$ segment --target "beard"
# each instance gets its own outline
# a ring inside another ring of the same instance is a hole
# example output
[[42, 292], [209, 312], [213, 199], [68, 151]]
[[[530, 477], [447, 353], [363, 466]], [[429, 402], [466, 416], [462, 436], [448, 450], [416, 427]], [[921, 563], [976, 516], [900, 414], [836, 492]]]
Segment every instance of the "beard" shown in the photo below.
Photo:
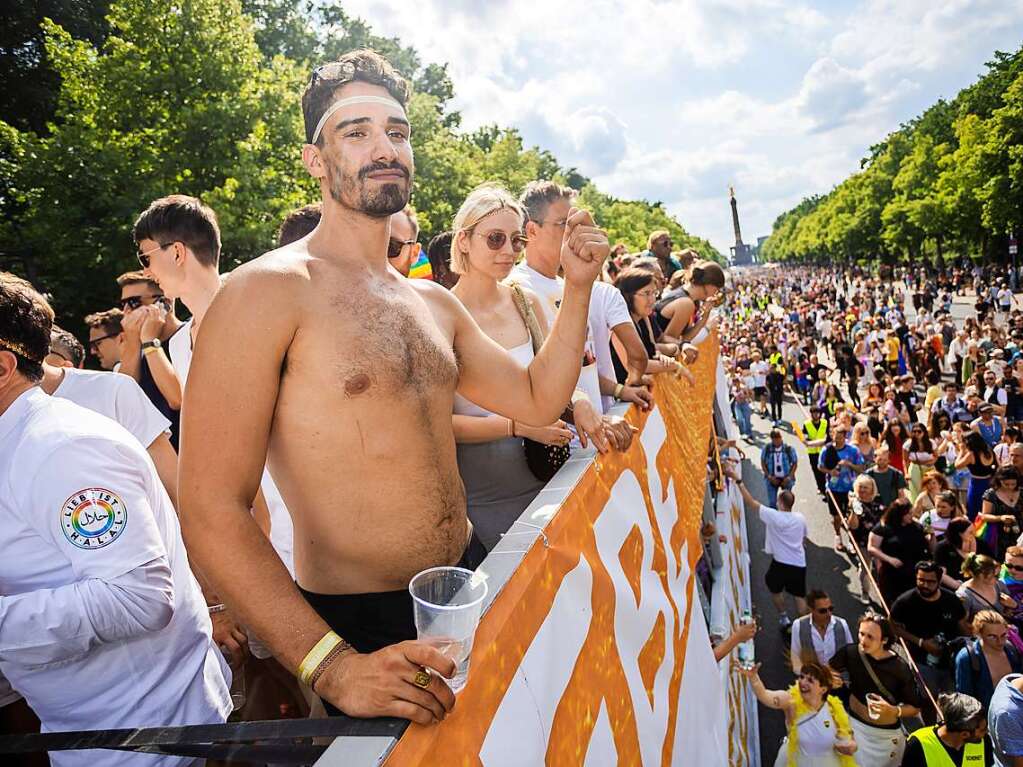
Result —
[[[396, 161], [389, 164], [374, 164], [363, 167], [355, 175], [347, 173], [331, 161], [324, 158], [326, 171], [331, 197], [339, 204], [374, 218], [385, 218], [404, 209], [409, 202], [412, 185], [412, 172], [408, 167]], [[374, 189], [369, 188], [366, 180], [369, 173], [377, 171], [395, 169], [401, 171], [407, 179], [405, 183], [388, 183], [379, 185]]]

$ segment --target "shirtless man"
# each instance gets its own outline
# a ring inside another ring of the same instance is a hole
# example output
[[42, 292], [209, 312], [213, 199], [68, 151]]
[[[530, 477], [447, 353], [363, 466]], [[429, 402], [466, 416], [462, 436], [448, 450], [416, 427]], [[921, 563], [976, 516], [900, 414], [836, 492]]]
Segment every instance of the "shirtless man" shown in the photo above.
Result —
[[[316, 693], [349, 716], [399, 716], [425, 724], [443, 719], [455, 698], [441, 676], [452, 676], [455, 664], [433, 647], [416, 641], [407, 584], [422, 569], [459, 562], [471, 541], [464, 492], [457, 468], [451, 414], [455, 390], [488, 410], [536, 427], [554, 422], [569, 402], [580, 372], [591, 287], [609, 251], [607, 237], [584, 211], [571, 210], [561, 253], [566, 285], [559, 316], [544, 346], [526, 370], [481, 331], [457, 298], [428, 280], [406, 280], [386, 262], [390, 216], [407, 205], [414, 167], [406, 114], [407, 84], [379, 55], [361, 50], [316, 70], [302, 100], [306, 130], [303, 162], [321, 186], [324, 216], [310, 236], [237, 268], [208, 311], [196, 346], [186, 408], [179, 488], [182, 520], [191, 553], [227, 603], [268, 644], [283, 665], [311, 682]], [[249, 510], [266, 458], [294, 520], [296, 585], [253, 521]], [[319, 657], [327, 646], [341, 651]]]

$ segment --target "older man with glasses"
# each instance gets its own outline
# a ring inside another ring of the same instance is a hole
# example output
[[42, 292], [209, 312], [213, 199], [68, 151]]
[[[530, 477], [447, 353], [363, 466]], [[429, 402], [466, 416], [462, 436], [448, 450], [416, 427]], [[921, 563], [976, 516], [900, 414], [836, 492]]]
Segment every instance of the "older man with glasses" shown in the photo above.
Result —
[[680, 263], [672, 255], [673, 241], [669, 232], [665, 230], [656, 230], [648, 236], [648, 251], [642, 255], [656, 258], [661, 268], [666, 285], [670, 282], [672, 274], [682, 268]]

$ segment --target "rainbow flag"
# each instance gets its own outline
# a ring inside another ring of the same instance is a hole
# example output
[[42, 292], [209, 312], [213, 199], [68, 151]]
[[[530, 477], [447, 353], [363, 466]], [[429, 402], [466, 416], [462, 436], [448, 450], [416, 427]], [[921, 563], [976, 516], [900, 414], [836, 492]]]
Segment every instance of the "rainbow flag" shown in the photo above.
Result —
[[428, 258], [425, 252], [421, 251], [416, 262], [411, 266], [408, 277], [411, 279], [433, 279], [432, 268]]
[[997, 551], [998, 531], [998, 526], [990, 523], [986, 521], [978, 514], [973, 523], [975, 537], [984, 540], [993, 551]]

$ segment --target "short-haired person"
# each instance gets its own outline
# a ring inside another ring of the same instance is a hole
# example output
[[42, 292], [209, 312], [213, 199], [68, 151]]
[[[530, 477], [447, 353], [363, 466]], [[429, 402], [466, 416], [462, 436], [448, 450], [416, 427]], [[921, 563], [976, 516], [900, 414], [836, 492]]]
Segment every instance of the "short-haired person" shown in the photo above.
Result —
[[[451, 416], [455, 391], [492, 412], [531, 426], [551, 424], [574, 392], [585, 347], [589, 298], [610, 246], [587, 212], [570, 210], [562, 234], [563, 300], [548, 340], [526, 369], [483, 332], [455, 296], [429, 280], [404, 280], [386, 261], [391, 215], [408, 204], [414, 170], [407, 113], [408, 85], [381, 55], [357, 50], [315, 70], [302, 98], [306, 135], [302, 162], [320, 186], [324, 217], [311, 236], [249, 262], [231, 273], [207, 312], [191, 368], [179, 477], [182, 521], [193, 557], [227, 603], [289, 670], [303, 678], [330, 707], [353, 716], [400, 716], [424, 725], [443, 719], [455, 700], [444, 679], [454, 674], [456, 664], [435, 647], [417, 640], [408, 581], [425, 568], [457, 564], [475, 569], [483, 549], [471, 535], [456, 457]], [[295, 524], [295, 581], [282, 565], [250, 516], [249, 509], [267, 459]]]
[[421, 251], [421, 245], [418, 241], [419, 229], [419, 224], [414, 212], [410, 206], [406, 205], [402, 210], [392, 214], [390, 222], [390, 234], [388, 244], [388, 259], [391, 266], [407, 278]]
[[830, 427], [821, 407], [815, 404], [809, 408], [810, 418], [803, 422], [801, 426], [803, 439], [807, 452], [810, 465], [819, 493], [824, 497], [827, 480], [827, 476], [819, 466], [819, 455], [830, 441]]
[[759, 664], [749, 669], [739, 670], [749, 680], [757, 700], [767, 708], [783, 710], [788, 734], [781, 742], [774, 764], [778, 767], [816, 767], [820, 765], [844, 765], [849, 763], [849, 757], [857, 752], [857, 745], [848, 715], [839, 699], [829, 694], [832, 683], [832, 672], [825, 666], [815, 662], [805, 664], [797, 673], [796, 682], [787, 690], [767, 690], [759, 676]]
[[836, 652], [828, 665], [838, 672], [848, 672], [850, 723], [858, 746], [856, 764], [865, 767], [899, 767], [905, 746], [905, 738], [900, 728], [901, 720], [918, 716], [922, 702], [914, 674], [908, 663], [891, 650], [895, 636], [889, 620], [872, 610], [860, 616], [856, 644], [847, 645]]
[[849, 430], [847, 426], [841, 424], [834, 426], [832, 432], [832, 442], [821, 452], [818, 462], [822, 471], [828, 475], [827, 485], [829, 505], [835, 537], [835, 549], [840, 552], [845, 549], [841, 536], [842, 527], [841, 520], [848, 512], [848, 497], [852, 490], [855, 477], [866, 469], [863, 457], [859, 450], [847, 442]]
[[87, 315], [84, 320], [89, 329], [89, 351], [98, 361], [102, 369], [110, 371], [118, 371], [121, 363], [121, 353], [123, 341], [123, 333], [122, 324], [123, 314], [118, 307], [108, 310]]
[[955, 658], [955, 689], [959, 692], [968, 694], [978, 699], [985, 712], [999, 681], [1006, 675], [1023, 671], [1023, 661], [1018, 650], [1009, 641], [1009, 624], [1000, 613], [993, 610], [981, 610], [974, 615], [971, 622], [974, 638], [968, 639], [965, 646], [959, 650]]
[[793, 671], [798, 674], [804, 664], [814, 663], [826, 666], [839, 648], [854, 642], [848, 625], [844, 618], [835, 615], [831, 597], [822, 590], [814, 589], [807, 592], [806, 597], [809, 614], [799, 617], [793, 622], [790, 646], [790, 656]]
[[[650, 394], [641, 386], [644, 372], [658, 372], [656, 366], [649, 365], [640, 334], [631, 322], [625, 322], [624, 303], [618, 292], [609, 284], [596, 281], [591, 290], [586, 353], [578, 388], [584, 392], [594, 406], [606, 411], [612, 402], [612, 397], [634, 402], [645, 410], [650, 404]], [[533, 291], [540, 299], [548, 325], [552, 324], [559, 307], [564, 287], [564, 280], [558, 275], [560, 244], [575, 196], [575, 190], [551, 181], [536, 181], [528, 183], [518, 199], [526, 214], [525, 232], [527, 240], [525, 258], [514, 267], [507, 280]], [[608, 344], [613, 340], [622, 353], [628, 374], [616, 377], [617, 370]]]
[[57, 367], [83, 368], [86, 350], [74, 335], [54, 324], [51, 332], [50, 349], [45, 360], [48, 364]]
[[[116, 281], [121, 290], [122, 326], [122, 348], [120, 372], [134, 378], [156, 407], [171, 422], [171, 442], [177, 451], [181, 405], [183, 394], [182, 384], [174, 369], [168, 344], [171, 338], [182, 325], [175, 315], [173, 301], [165, 296], [156, 281], [138, 270], [120, 275]], [[146, 263], [155, 252], [148, 253], [139, 251], [140, 264]]]
[[987, 724], [984, 711], [975, 696], [961, 692], [939, 694], [937, 702], [940, 712], [939, 724], [918, 729], [910, 734], [900, 767], [968, 767], [972, 765], [987, 767], [992, 764], [991, 742], [987, 735]]
[[451, 241], [453, 237], [453, 232], [447, 231], [434, 236], [427, 245], [427, 255], [434, 281], [450, 291], [458, 281], [459, 275], [451, 270]]
[[305, 237], [313, 231], [319, 223], [322, 215], [322, 203], [316, 202], [301, 207], [290, 212], [281, 223], [277, 233], [277, 241], [278, 247], [282, 247]]
[[794, 487], [796, 471], [798, 467], [798, 459], [795, 449], [790, 445], [784, 445], [781, 432], [777, 429], [773, 429], [770, 433], [770, 442], [762, 448], [760, 465], [764, 476], [767, 498], [767, 505], [772, 507], [776, 505], [778, 490], [790, 490]]
[[927, 560], [916, 563], [916, 586], [897, 598], [890, 606], [892, 620], [897, 636], [904, 640], [923, 677], [933, 693], [953, 690], [951, 648], [956, 637], [970, 636], [971, 631], [966, 610], [955, 594], [941, 587], [942, 567]]
[[765, 526], [765, 552], [773, 557], [764, 578], [779, 616], [778, 620], [780, 628], [787, 629], [792, 623], [785, 601], [786, 592], [794, 598], [797, 617], [807, 614], [806, 593], [806, 567], [805, 544], [808, 528], [803, 514], [791, 510], [796, 499], [790, 491], [782, 490], [777, 495], [777, 508], [770, 508], [762, 504], [748, 492], [742, 480], [734, 468], [726, 467], [723, 471], [736, 482], [747, 506], [755, 510]]
[[[113, 421], [39, 389], [53, 315], [45, 300], [25, 281], [0, 272], [0, 445], [0, 513], [5, 521], [5, 534], [0, 542], [0, 671], [36, 712], [45, 731], [109, 729], [223, 723], [231, 709], [228, 682], [212, 637], [209, 615], [188, 562], [175, 511], [145, 450], [127, 431]], [[59, 765], [183, 765], [182, 758], [123, 752], [67, 751], [52, 759]]]

